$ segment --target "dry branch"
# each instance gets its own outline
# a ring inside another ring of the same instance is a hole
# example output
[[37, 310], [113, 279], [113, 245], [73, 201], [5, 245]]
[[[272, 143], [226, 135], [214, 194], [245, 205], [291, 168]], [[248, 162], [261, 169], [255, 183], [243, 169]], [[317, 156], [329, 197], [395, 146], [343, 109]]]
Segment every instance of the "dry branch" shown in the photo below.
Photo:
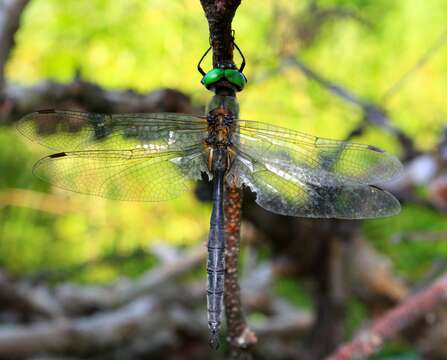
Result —
[[143, 329], [150, 328], [154, 333], [158, 327], [165, 320], [160, 310], [160, 304], [151, 297], [145, 297], [134, 301], [117, 310], [97, 314], [72, 320], [62, 319], [46, 323], [37, 323], [27, 326], [0, 327], [0, 359], [20, 359], [34, 354], [53, 352], [59, 353], [63, 352], [78, 353], [88, 352], [93, 348], [104, 348], [119, 344], [131, 339]]
[[5, 80], [5, 66], [11, 51], [15, 44], [14, 38], [16, 33], [19, 28], [21, 15], [29, 0], [3, 0], [0, 4], [0, 100], [1, 98]]
[[322, 76], [312, 69], [301, 60], [298, 58], [289, 58], [284, 61], [285, 66], [295, 66], [307, 77], [315, 81], [328, 91], [347, 102], [359, 107], [363, 113], [363, 119], [358, 128], [352, 131], [348, 138], [359, 135], [363, 130], [365, 126], [365, 122], [369, 122], [384, 129], [394, 135], [400, 142], [405, 152], [405, 158], [408, 159], [415, 157], [419, 153], [416, 149], [412, 140], [404, 132], [394, 125], [392, 120], [389, 116], [384, 108], [378, 104], [365, 100], [344, 87]]
[[174, 279], [197, 266], [201, 265], [204, 261], [206, 253], [205, 247], [201, 245], [189, 251], [188, 253], [180, 255], [177, 261], [171, 263], [167, 263], [157, 268], [148, 271], [134, 281], [130, 281], [127, 279], [121, 279], [111, 286], [106, 287], [92, 286], [80, 286], [65, 284], [55, 288], [54, 295], [62, 305], [67, 313], [72, 314], [84, 313], [88, 309], [106, 309], [115, 308], [146, 294], [149, 294], [156, 291], [158, 292], [164, 287], [168, 285]]
[[34, 316], [46, 318], [50, 318], [61, 314], [61, 307], [54, 303], [52, 297], [46, 297], [39, 287], [33, 289], [33, 295], [31, 296], [26, 285], [16, 284], [5, 272], [1, 271], [0, 274], [0, 308], [8, 311], [15, 312], [19, 317], [24, 318]]
[[400, 90], [408, 80], [436, 54], [447, 42], [447, 29], [445, 29], [440, 35], [433, 45], [429, 47], [421, 57], [417, 61], [414, 66], [401, 76], [399, 80], [394, 83], [384, 94], [380, 102], [385, 103]]
[[233, 63], [233, 48], [232, 25], [232, 21], [236, 11], [242, 0], [201, 0], [201, 3], [208, 21], [210, 37], [210, 44], [213, 50], [213, 67], [217, 66], [218, 64]]
[[114, 113], [130, 112], [134, 113], [143, 112], [157, 112], [161, 111], [170, 112], [196, 113], [201, 111], [193, 107], [188, 96], [176, 90], [170, 89], [161, 89], [145, 94], [141, 94], [131, 90], [107, 90], [95, 84], [77, 79], [73, 83], [65, 84], [52, 81], [44, 81], [30, 87], [8, 84], [5, 89], [5, 100], [0, 114], [3, 119], [18, 118], [25, 114], [39, 109], [56, 107], [61, 108], [79, 109], [93, 112]]
[[342, 346], [332, 355], [327, 358], [327, 360], [335, 360], [364, 359], [376, 352], [382, 346], [384, 342], [393, 338], [406, 328], [422, 317], [434, 310], [440, 305], [445, 303], [447, 299], [447, 275], [444, 275], [430, 287], [410, 297], [404, 302], [386, 313], [372, 324], [369, 328], [363, 331], [350, 342]]
[[[0, 358], [11, 359], [44, 353], [57, 354], [73, 354], [80, 355], [113, 352], [118, 348], [127, 355], [142, 352], [151, 355], [159, 348], [165, 346], [175, 347], [173, 342], [178, 341], [177, 332], [182, 331], [197, 337], [199, 342], [207, 352], [206, 341], [206, 321], [201, 301], [205, 293], [205, 287], [201, 279], [196, 283], [181, 285], [171, 283], [162, 290], [138, 297], [133, 300], [114, 309], [97, 309], [75, 317], [65, 314], [54, 319], [42, 320], [25, 325], [0, 325]], [[263, 338], [278, 341], [282, 338], [288, 339], [307, 333], [314, 319], [308, 312], [298, 311], [292, 306], [276, 300], [270, 300], [269, 307], [262, 310], [271, 315], [267, 319], [256, 324], [255, 329], [259, 330]], [[253, 298], [266, 296], [265, 286], [258, 284], [250, 294], [251, 304], [259, 304], [260, 301]], [[250, 276], [261, 278], [255, 274], [258, 272], [265, 273], [264, 265], [254, 269]], [[12, 287], [22, 285], [11, 283]], [[60, 300], [55, 296], [54, 301]]]
[[243, 312], [240, 289], [238, 278], [238, 261], [240, 250], [240, 236], [242, 192], [240, 188], [227, 186], [226, 191], [225, 203], [224, 205], [226, 217], [225, 246], [226, 244], [225, 257], [225, 288], [224, 299], [228, 330], [228, 335], [229, 341], [232, 347], [232, 358], [241, 358], [244, 354], [246, 348], [256, 343], [257, 339], [255, 335], [248, 326]]

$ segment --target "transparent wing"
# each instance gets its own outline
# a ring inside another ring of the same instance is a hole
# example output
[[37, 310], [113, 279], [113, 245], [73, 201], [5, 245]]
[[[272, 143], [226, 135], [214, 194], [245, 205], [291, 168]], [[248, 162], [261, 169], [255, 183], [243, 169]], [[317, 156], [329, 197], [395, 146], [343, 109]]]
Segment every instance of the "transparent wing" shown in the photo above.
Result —
[[17, 128], [24, 136], [49, 148], [60, 151], [65, 150], [73, 150], [132, 149], [139, 148], [165, 150], [178, 150], [187, 148], [200, 142], [206, 136], [207, 126], [206, 118], [190, 115], [170, 113], [132, 114], [119, 114], [111, 115], [71, 111], [49, 110], [44, 110], [28, 114], [17, 123]]
[[287, 173], [303, 182], [320, 186], [360, 185], [364, 184], [380, 184], [396, 178], [402, 173], [402, 165], [396, 157], [386, 153], [382, 150], [372, 146], [316, 137], [295, 131], [263, 123], [252, 121], [238, 120], [236, 132], [233, 136], [236, 147], [243, 153], [266, 166], [269, 171]]
[[205, 166], [201, 155], [200, 147], [184, 152], [172, 151], [159, 153], [141, 149], [131, 150], [92, 150], [57, 153], [44, 158], [37, 162], [34, 168], [34, 173], [39, 177], [61, 188], [80, 193], [94, 195], [112, 199], [139, 201], [161, 201], [174, 198], [190, 188], [188, 177], [193, 175], [200, 177], [201, 167]]
[[265, 209], [278, 214], [294, 216], [318, 218], [333, 218], [352, 219], [373, 218], [393, 215], [400, 212], [400, 204], [391, 194], [374, 186], [362, 185], [330, 186], [312, 184], [290, 174], [281, 171], [277, 172], [270, 170], [265, 166], [243, 154], [239, 154], [234, 163], [229, 175], [234, 176], [242, 183], [250, 187], [252, 191], [256, 193], [256, 202]]

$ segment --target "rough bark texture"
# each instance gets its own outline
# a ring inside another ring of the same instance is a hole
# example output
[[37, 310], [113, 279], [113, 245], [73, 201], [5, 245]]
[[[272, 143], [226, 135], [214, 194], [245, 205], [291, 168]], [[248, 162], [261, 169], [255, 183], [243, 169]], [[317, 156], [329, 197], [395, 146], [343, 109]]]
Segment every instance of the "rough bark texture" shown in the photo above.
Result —
[[227, 321], [228, 335], [231, 351], [231, 358], [236, 359], [246, 359], [250, 358], [250, 353], [246, 351], [248, 347], [256, 343], [257, 339], [254, 333], [247, 326], [242, 304], [238, 275], [238, 261], [240, 250], [240, 236], [241, 214], [242, 192], [239, 188], [235, 187], [227, 186], [226, 191], [226, 197], [224, 206], [226, 217], [226, 227], [225, 236], [226, 240], [225, 273], [225, 291], [224, 295], [225, 311]]
[[232, 25], [232, 21], [236, 11], [242, 0], [201, 0], [201, 3], [208, 21], [210, 36], [210, 44], [213, 50], [213, 66], [224, 63], [233, 63], [233, 46]]

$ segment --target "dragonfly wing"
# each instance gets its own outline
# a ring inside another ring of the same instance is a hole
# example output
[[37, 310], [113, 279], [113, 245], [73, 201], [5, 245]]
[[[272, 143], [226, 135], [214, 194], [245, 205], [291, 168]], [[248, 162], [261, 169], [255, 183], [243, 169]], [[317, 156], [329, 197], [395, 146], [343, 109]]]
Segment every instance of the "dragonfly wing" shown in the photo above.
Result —
[[246, 156], [239, 154], [234, 163], [229, 175], [234, 176], [256, 193], [256, 202], [262, 207], [272, 212], [283, 215], [318, 218], [335, 218], [352, 219], [371, 218], [394, 215], [400, 212], [400, 204], [391, 194], [374, 186], [363, 185], [333, 186], [319, 186], [296, 177], [287, 172], [270, 170], [262, 164]]
[[373, 146], [315, 137], [310, 135], [260, 122], [239, 120], [237, 130], [234, 136], [234, 141], [240, 151], [270, 167], [284, 171], [306, 183], [310, 183], [319, 186], [361, 185], [380, 184], [399, 177], [402, 172], [402, 165], [397, 158]]
[[[105, 198], [134, 201], [162, 201], [177, 197], [190, 187], [188, 176], [200, 177], [200, 169], [196, 168], [202, 163], [200, 148], [188, 153], [172, 151], [159, 153], [153, 153], [139, 149], [135, 150], [91, 150], [57, 153], [41, 159], [34, 167], [34, 173], [39, 177], [61, 188], [80, 193], [100, 196]], [[197, 170], [193, 175], [193, 169]]]
[[49, 148], [60, 151], [65, 150], [76, 150], [133, 149], [137, 148], [171, 150], [178, 150], [187, 148], [200, 142], [206, 135], [207, 123], [205, 118], [197, 116], [171, 113], [125, 114], [119, 114], [111, 115], [71, 111], [49, 110], [44, 110], [28, 114], [17, 123], [17, 128], [24, 136]]

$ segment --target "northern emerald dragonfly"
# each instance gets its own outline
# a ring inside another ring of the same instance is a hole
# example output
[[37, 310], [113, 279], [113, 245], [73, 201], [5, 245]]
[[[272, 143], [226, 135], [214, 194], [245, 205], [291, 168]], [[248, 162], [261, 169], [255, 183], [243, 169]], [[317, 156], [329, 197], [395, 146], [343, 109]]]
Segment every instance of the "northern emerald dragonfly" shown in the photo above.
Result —
[[136, 201], [162, 201], [175, 198], [191, 188], [191, 180], [199, 180], [204, 172], [213, 182], [213, 203], [208, 244], [208, 285], [207, 289], [208, 319], [211, 343], [217, 347], [224, 285], [224, 222], [223, 199], [225, 182], [234, 186], [250, 188], [256, 195], [256, 201], [261, 207], [278, 214], [302, 217], [356, 219], [380, 217], [397, 214], [400, 209], [399, 203], [391, 194], [376, 186], [400, 176], [402, 166], [397, 158], [373, 146], [321, 138], [266, 123], [239, 119], [239, 107], [235, 94], [245, 86], [246, 79], [242, 72], [243, 64], [239, 69], [231, 64], [221, 64], [206, 74], [198, 64], [203, 76], [202, 83], [215, 93], [208, 105], [205, 116], [172, 113], [104, 114], [56, 110], [42, 110], [27, 115], [18, 122], [18, 130], [27, 137], [57, 152], [38, 161], [34, 167], [35, 174], [64, 189], [114, 199]]

